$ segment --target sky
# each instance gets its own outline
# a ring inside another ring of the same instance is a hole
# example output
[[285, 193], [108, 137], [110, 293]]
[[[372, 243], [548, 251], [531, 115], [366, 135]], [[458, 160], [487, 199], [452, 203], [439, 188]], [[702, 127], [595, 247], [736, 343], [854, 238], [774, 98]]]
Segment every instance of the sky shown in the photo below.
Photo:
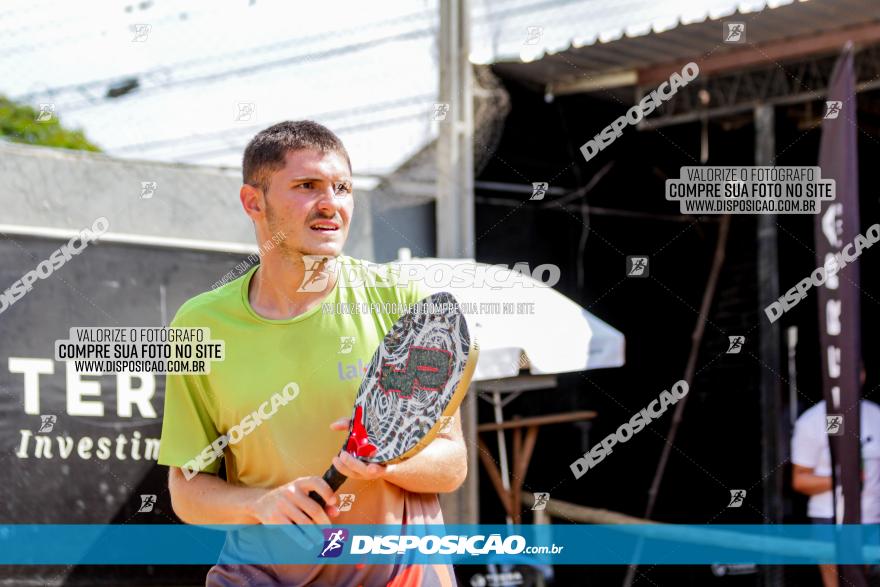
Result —
[[[350, 153], [356, 175], [377, 176], [390, 173], [436, 136], [437, 126], [431, 115], [437, 98], [438, 72], [437, 46], [438, 0], [385, 0], [376, 3], [357, 0], [82, 0], [75, 2], [36, 0], [5, 0], [0, 7], [0, 93], [32, 104], [51, 103], [63, 125], [83, 129], [91, 140], [112, 156], [239, 168], [244, 145], [257, 131], [281, 120], [311, 118], [339, 133]], [[696, 0], [471, 0], [472, 29], [471, 60], [479, 64], [500, 60], [531, 60], [568, 47], [669, 28], [679, 23], [726, 16], [735, 9], [763, 9], [765, 1]], [[136, 78], [139, 88], [119, 98], [107, 98], [109, 89]], [[541, 29], [539, 42], [525, 43], [531, 26]]]
[[[52, 103], [63, 125], [86, 130], [87, 136], [112, 155], [138, 159], [161, 160], [237, 167], [246, 141], [262, 128], [284, 119], [314, 118], [340, 133], [360, 173], [387, 173], [427, 141], [432, 131], [428, 112], [436, 97], [435, 12], [428, 1], [386, 2], [381, 14], [363, 2], [328, 2], [216, 1], [134, 2], [109, 0], [101, 2], [5, 2], [0, 13], [0, 92], [13, 97], [83, 83], [86, 88], [25, 97], [33, 103]], [[142, 88], [122, 98], [106, 99], [109, 81], [137, 77]], [[421, 29], [426, 33], [395, 41], [387, 38]], [[357, 46], [359, 50], [328, 52], [345, 45]]]

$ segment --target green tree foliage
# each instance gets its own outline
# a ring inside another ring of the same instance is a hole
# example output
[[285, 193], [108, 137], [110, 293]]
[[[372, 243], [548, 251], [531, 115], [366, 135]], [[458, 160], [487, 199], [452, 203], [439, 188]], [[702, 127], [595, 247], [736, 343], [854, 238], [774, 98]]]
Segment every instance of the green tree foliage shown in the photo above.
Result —
[[5, 97], [0, 96], [0, 140], [21, 143], [78, 150], [99, 151], [101, 150], [86, 138], [81, 130], [69, 130], [61, 126], [56, 115], [45, 121], [38, 121], [39, 111], [30, 106], [18, 104]]

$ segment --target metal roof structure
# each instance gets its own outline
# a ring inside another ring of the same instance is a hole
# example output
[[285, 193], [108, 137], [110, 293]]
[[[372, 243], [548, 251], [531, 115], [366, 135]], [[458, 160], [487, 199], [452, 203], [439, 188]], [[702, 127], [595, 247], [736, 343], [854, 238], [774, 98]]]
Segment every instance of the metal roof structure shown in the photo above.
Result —
[[[699, 63], [702, 74], [723, 71], [750, 63], [767, 63], [810, 53], [837, 52], [847, 39], [864, 43], [880, 41], [880, 3], [875, 0], [811, 0], [751, 3], [713, 0], [685, 5], [673, 3], [665, 7], [643, 0], [626, 2], [584, 2], [562, 6], [546, 25], [536, 22], [522, 26], [524, 39], [526, 26], [541, 26], [541, 45], [531, 49], [521, 41], [521, 55], [514, 59], [509, 50], [492, 68], [502, 76], [515, 78], [544, 88], [547, 93], [559, 95], [635, 85], [646, 85], [669, 76], [668, 72], [691, 60]], [[744, 37], [738, 43], [726, 42], [727, 23], [744, 23]], [[661, 65], [666, 73], [659, 77], [656, 71]], [[505, 28], [517, 30], [509, 19]]]

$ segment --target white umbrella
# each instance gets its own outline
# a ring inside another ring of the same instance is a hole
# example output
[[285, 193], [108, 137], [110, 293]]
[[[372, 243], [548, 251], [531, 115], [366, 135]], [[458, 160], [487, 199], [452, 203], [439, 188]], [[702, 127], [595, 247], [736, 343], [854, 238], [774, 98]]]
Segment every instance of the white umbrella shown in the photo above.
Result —
[[[480, 355], [473, 381], [480, 381], [517, 378], [523, 365], [532, 374], [551, 374], [620, 366], [624, 364], [624, 335], [551, 287], [542, 282], [500, 266], [487, 265], [466, 259], [410, 258], [408, 250], [402, 249], [399, 254], [400, 271], [412, 275], [418, 269], [423, 269], [420, 281], [431, 292], [447, 291], [453, 295], [463, 307], [469, 328], [480, 344]], [[503, 406], [527, 388], [521, 381], [509, 379], [516, 384], [507, 390], [509, 399], [502, 400], [500, 389], [496, 388], [483, 396], [493, 404], [495, 421], [498, 425], [504, 421]], [[509, 493], [511, 489], [506, 440], [500, 427], [496, 432], [499, 450], [499, 472], [503, 489]]]
[[[501, 266], [478, 263], [470, 259], [411, 258], [396, 263], [425, 267], [423, 284], [432, 292], [446, 291], [454, 295], [464, 309], [468, 324], [480, 343], [480, 358], [473, 380], [478, 381], [518, 376], [522, 363], [534, 374], [550, 374], [622, 366], [624, 362], [624, 335], [551, 287], [531, 277], [514, 272]], [[458, 276], [485, 275], [484, 279], [477, 278], [455, 279], [453, 273]], [[524, 354], [527, 363], [520, 361]]]

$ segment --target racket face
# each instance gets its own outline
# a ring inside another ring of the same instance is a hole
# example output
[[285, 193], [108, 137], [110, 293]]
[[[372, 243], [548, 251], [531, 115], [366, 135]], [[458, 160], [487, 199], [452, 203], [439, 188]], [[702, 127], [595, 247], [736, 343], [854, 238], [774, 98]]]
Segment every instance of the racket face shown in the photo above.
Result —
[[377, 451], [371, 456], [359, 456], [365, 462], [388, 463], [401, 461], [415, 454], [430, 442], [442, 426], [441, 418], [454, 414], [465, 394], [475, 367], [478, 352], [455, 298], [449, 293], [442, 292], [423, 299], [397, 321], [386, 335], [373, 357], [359, 389], [349, 434], [366, 436]]

